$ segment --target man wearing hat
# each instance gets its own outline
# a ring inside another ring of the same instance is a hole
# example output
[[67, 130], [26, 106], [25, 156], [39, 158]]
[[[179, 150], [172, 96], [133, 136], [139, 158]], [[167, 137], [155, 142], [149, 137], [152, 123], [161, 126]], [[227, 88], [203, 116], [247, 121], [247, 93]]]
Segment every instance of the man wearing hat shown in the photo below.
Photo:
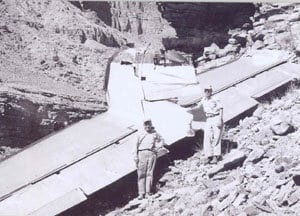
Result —
[[137, 165], [138, 181], [138, 192], [139, 194], [138, 199], [142, 199], [151, 194], [152, 185], [153, 181], [153, 174], [156, 162], [157, 156], [157, 149], [163, 147], [163, 140], [159, 134], [155, 130], [150, 119], [146, 119], [144, 122], [144, 129], [139, 133], [136, 145], [136, 156], [135, 160]]
[[213, 91], [211, 86], [206, 86], [204, 89], [205, 96], [200, 102], [197, 106], [198, 108], [202, 105], [207, 119], [206, 122], [204, 132], [204, 142], [203, 146], [204, 150], [204, 153], [208, 160], [207, 162], [210, 163], [217, 163], [217, 161], [221, 159], [221, 136], [223, 129], [223, 108], [219, 100], [216, 99], [212, 97], [212, 91]]

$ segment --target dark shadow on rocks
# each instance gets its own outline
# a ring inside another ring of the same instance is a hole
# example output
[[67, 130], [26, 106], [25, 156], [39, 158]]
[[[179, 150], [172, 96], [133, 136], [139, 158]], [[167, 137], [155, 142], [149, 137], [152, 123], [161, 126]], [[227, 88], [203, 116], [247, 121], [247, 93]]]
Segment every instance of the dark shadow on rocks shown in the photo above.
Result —
[[171, 161], [178, 160], [185, 160], [189, 158], [195, 154], [195, 152], [196, 152], [203, 149], [203, 133], [202, 131], [198, 131], [194, 137], [188, 137], [181, 140], [170, 147], [170, 152], [169, 156]]
[[164, 18], [169, 22], [171, 26], [175, 28], [178, 38], [164, 38], [163, 43], [166, 49], [173, 49], [190, 53], [198, 53], [203, 51], [203, 48], [209, 46], [213, 43], [217, 44], [221, 49], [227, 44], [230, 37], [227, 30], [237, 28], [245, 28], [245, 26], [252, 28], [252, 23], [249, 18], [254, 15], [255, 7], [253, 3], [210, 3], [188, 2], [183, 3], [181, 2], [157, 2], [158, 8]]

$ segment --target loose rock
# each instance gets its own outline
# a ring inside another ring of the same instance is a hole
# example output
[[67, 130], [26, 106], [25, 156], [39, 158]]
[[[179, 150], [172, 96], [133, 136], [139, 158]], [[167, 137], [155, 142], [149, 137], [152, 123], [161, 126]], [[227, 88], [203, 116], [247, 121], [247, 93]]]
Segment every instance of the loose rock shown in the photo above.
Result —
[[271, 123], [271, 130], [272, 130], [274, 134], [279, 135], [285, 135], [290, 132], [292, 131], [292, 127], [289, 123], [284, 120], [283, 120], [278, 117], [276, 117]]
[[245, 162], [245, 163], [249, 162], [256, 163], [260, 161], [262, 159], [266, 152], [263, 148], [259, 147], [256, 148], [250, 153]]
[[244, 154], [243, 152], [236, 150], [231, 151], [224, 161], [222, 161], [213, 168], [208, 172], [209, 177], [211, 177], [217, 173], [223, 171], [236, 168], [236, 167], [241, 166], [246, 158], [245, 152]]

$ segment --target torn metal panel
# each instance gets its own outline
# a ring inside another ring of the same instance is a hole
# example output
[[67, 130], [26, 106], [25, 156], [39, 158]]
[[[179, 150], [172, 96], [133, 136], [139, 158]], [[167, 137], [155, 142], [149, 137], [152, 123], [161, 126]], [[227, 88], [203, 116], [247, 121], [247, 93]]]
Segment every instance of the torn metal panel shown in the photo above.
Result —
[[181, 97], [182, 91], [187, 92], [193, 90], [193, 88], [197, 87], [197, 82], [194, 69], [192, 66], [169, 66], [167, 67], [150, 64], [143, 64], [141, 70], [142, 74], [141, 75], [143, 89], [144, 95], [146, 100], [151, 101], [162, 100], [172, 98], [177, 98]]

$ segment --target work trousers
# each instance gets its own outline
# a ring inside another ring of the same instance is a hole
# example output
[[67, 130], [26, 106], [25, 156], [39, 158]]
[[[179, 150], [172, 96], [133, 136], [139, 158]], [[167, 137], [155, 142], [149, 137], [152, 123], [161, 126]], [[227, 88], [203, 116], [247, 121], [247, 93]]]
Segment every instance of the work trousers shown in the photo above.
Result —
[[220, 116], [218, 115], [213, 117], [208, 117], [205, 125], [204, 138], [204, 143], [203, 147], [204, 149], [204, 153], [206, 157], [216, 156], [220, 156], [221, 154], [221, 137], [223, 130], [223, 124], [220, 128]]
[[139, 195], [142, 195], [146, 193], [150, 193], [152, 188], [153, 179], [153, 175], [155, 167], [157, 156], [155, 152], [148, 150], [138, 151], [138, 162], [137, 166], [138, 180], [138, 191]]

